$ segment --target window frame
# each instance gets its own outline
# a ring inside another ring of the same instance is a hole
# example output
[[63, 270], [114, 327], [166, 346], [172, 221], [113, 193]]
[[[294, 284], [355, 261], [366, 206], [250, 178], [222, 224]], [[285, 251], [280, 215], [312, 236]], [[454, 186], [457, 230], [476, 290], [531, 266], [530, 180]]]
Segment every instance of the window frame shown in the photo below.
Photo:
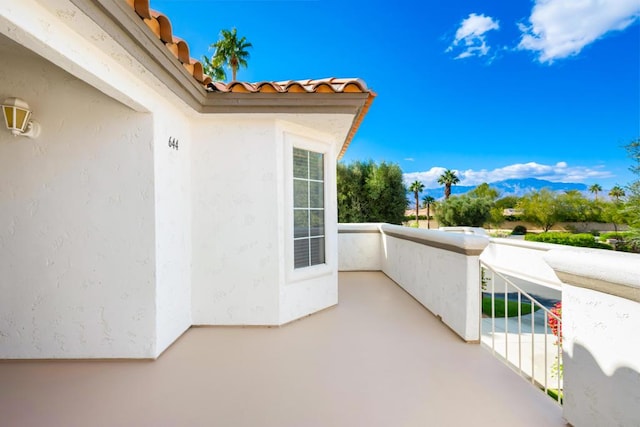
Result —
[[[331, 173], [331, 156], [335, 154], [332, 140], [317, 135], [309, 136], [307, 131], [304, 136], [288, 126], [283, 126], [281, 122], [281, 134], [283, 142], [282, 147], [283, 151], [282, 155], [284, 170], [284, 177], [283, 181], [284, 191], [283, 216], [284, 236], [285, 277], [288, 284], [333, 274], [337, 267], [337, 220], [337, 215], [330, 215], [334, 205], [329, 202], [331, 197], [335, 197], [335, 173]], [[294, 213], [293, 168], [293, 148], [315, 152], [323, 155], [324, 189], [323, 193], [324, 219], [324, 246], [325, 258], [324, 263], [295, 269], [294, 260]], [[332, 221], [336, 222], [335, 226]]]
[[[325, 181], [326, 173], [325, 154], [314, 151], [301, 148], [294, 145], [292, 148], [292, 167], [294, 171], [292, 178], [292, 183], [294, 190], [293, 220], [294, 230], [293, 240], [294, 250], [294, 270], [326, 264], [326, 230], [325, 223], [326, 219], [325, 210]], [[303, 151], [306, 155], [307, 165], [307, 177], [295, 177], [295, 150]], [[295, 266], [296, 254], [296, 242], [306, 241], [308, 260], [308, 265], [300, 266]], [[316, 179], [311, 176], [311, 154], [322, 156], [322, 175], [321, 179]], [[296, 237], [296, 217], [298, 212], [304, 212], [307, 219], [306, 230], [306, 235]], [[308, 187], [306, 192], [307, 198], [306, 203], [302, 206], [296, 206], [296, 183], [304, 183]], [[312, 183], [321, 184], [322, 194], [322, 198], [320, 202], [321, 207], [314, 207], [312, 201]], [[313, 254], [312, 243], [315, 240], [321, 242], [322, 248], [322, 261], [314, 264], [312, 254]], [[314, 212], [321, 212], [322, 222], [322, 233], [318, 234], [313, 233], [312, 217]]]

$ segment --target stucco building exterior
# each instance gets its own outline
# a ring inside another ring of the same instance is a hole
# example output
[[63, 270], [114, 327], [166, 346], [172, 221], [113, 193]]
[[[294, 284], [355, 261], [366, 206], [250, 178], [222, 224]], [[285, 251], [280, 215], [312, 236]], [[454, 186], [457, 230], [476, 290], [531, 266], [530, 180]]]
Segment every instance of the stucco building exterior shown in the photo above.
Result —
[[156, 358], [191, 325], [280, 325], [337, 304], [337, 214], [335, 188], [335, 165], [353, 137], [375, 95], [359, 79], [333, 79], [255, 83], [213, 83], [203, 73], [201, 64], [190, 57], [187, 43], [173, 35], [169, 18], [150, 9], [147, 0], [23, 0], [0, 3], [0, 53], [5, 60], [0, 65], [0, 98], [17, 97], [27, 101], [42, 130], [37, 139], [15, 137], [5, 129], [0, 130], [0, 295], [0, 358]]

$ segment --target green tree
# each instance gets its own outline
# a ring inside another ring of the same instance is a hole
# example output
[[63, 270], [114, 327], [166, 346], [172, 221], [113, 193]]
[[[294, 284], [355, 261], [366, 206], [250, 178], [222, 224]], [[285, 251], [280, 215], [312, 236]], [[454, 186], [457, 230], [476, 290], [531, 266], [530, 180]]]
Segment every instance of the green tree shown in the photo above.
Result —
[[529, 193], [521, 198], [518, 204], [517, 208], [523, 211], [523, 219], [539, 226], [546, 232], [555, 224], [560, 220], [561, 210], [556, 193], [545, 188], [535, 192]]
[[407, 205], [406, 194], [406, 190], [403, 180], [403, 172], [397, 164], [382, 162], [378, 165], [373, 163], [371, 167], [370, 172], [365, 184], [365, 192], [368, 197], [369, 210], [370, 214], [368, 222], [383, 222], [395, 224], [402, 224]]
[[222, 65], [214, 63], [211, 58], [206, 57], [208, 56], [203, 56], [201, 61], [203, 66], [204, 72], [205, 74], [210, 76], [213, 80], [218, 81], [222, 81], [226, 80], [226, 74]]
[[512, 208], [516, 208], [520, 199], [516, 196], [507, 196], [496, 200], [495, 205], [497, 207], [503, 209]]
[[603, 221], [609, 223], [613, 224], [615, 233], [618, 233], [618, 225], [627, 223], [628, 219], [625, 211], [623, 203], [619, 201], [608, 202], [603, 204], [602, 215]]
[[411, 184], [409, 188], [409, 192], [411, 192], [414, 194], [415, 202], [415, 207], [416, 225], [419, 225], [419, 195], [424, 189], [424, 184], [417, 180]]
[[402, 224], [407, 203], [406, 198], [406, 189], [403, 182], [402, 172], [398, 165], [383, 162], [379, 165], [372, 161], [358, 161], [348, 164], [338, 163], [337, 170], [338, 221], [342, 223], [385, 222], [395, 224]]
[[218, 66], [222, 66], [226, 65], [232, 72], [232, 81], [236, 81], [237, 72], [240, 67], [247, 68], [247, 60], [250, 56], [248, 49], [253, 47], [251, 43], [247, 42], [245, 37], [238, 38], [236, 27], [231, 30], [222, 29], [220, 33], [220, 39], [211, 45], [215, 52], [210, 62]]
[[[518, 205], [520, 198], [516, 196], [507, 196], [494, 201], [494, 208], [495, 212], [492, 212], [492, 219], [497, 221], [500, 216], [502, 217], [502, 221], [513, 221], [519, 219], [519, 215], [514, 215], [504, 216], [504, 209], [516, 209]], [[495, 223], [492, 224], [496, 225]]]
[[422, 199], [423, 203], [423, 207], [426, 207], [427, 211], [427, 229], [430, 229], [430, 209], [433, 204], [435, 204], [435, 198], [429, 195], [425, 195]]
[[441, 226], [471, 226], [480, 227], [489, 220], [491, 206], [492, 206], [491, 200], [485, 197], [469, 197], [467, 194], [462, 196], [454, 196], [440, 203], [436, 216]]
[[468, 194], [469, 196], [474, 197], [486, 197], [491, 200], [497, 200], [500, 194], [498, 190], [492, 187], [490, 187], [488, 183], [484, 183], [471, 190]]
[[629, 169], [639, 178], [627, 185], [627, 200], [624, 211], [627, 216], [631, 234], [630, 243], [640, 249], [640, 137], [625, 145], [628, 155], [635, 163]]
[[588, 190], [595, 195], [595, 200], [599, 199], [598, 198], [598, 193], [602, 191], [603, 190], [601, 186], [599, 184], [595, 183], [594, 184], [590, 186]]
[[437, 182], [441, 185], [444, 185], [444, 192], [445, 200], [449, 199], [451, 192], [451, 186], [459, 183], [460, 180], [455, 171], [448, 169], [439, 177]]
[[618, 185], [614, 185], [616, 186], [612, 187], [608, 194], [611, 198], [615, 199], [616, 202], [620, 202], [620, 198], [625, 197], [626, 194], [623, 188]]
[[491, 207], [489, 216], [486, 223], [491, 227], [497, 228], [501, 226], [505, 220], [504, 214], [503, 213], [503, 209], [498, 207], [494, 205]]
[[579, 190], [570, 190], [557, 196], [557, 200], [559, 209], [559, 221], [578, 222], [583, 223], [582, 227], [582, 231], [588, 231], [588, 223], [593, 222], [602, 222], [602, 214], [603, 206], [601, 202], [597, 200], [590, 200], [583, 195]]

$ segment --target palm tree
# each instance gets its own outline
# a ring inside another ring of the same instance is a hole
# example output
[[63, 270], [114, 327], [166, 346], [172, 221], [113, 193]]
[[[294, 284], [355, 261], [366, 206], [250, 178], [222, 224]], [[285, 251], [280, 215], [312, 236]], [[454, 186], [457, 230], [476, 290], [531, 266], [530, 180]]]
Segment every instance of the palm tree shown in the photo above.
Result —
[[231, 31], [223, 29], [220, 34], [220, 39], [210, 46], [216, 50], [212, 58], [212, 62], [220, 66], [227, 65], [232, 71], [232, 81], [236, 80], [237, 71], [241, 67], [247, 68], [247, 60], [250, 56], [247, 48], [252, 48], [252, 44], [246, 41], [246, 37], [238, 38], [236, 28], [233, 28]]
[[623, 188], [618, 185], [613, 186], [608, 194], [610, 197], [615, 198], [616, 202], [619, 202], [621, 197], [624, 197], [626, 194]]
[[416, 221], [416, 223], [419, 227], [419, 193], [423, 191], [424, 189], [424, 184], [417, 180], [410, 185], [409, 190], [409, 191], [414, 193], [415, 201]]
[[430, 209], [431, 205], [435, 202], [435, 198], [429, 195], [425, 195], [422, 200], [423, 202], [423, 207], [427, 207], [427, 229], [430, 229], [430, 221], [429, 223], [430, 217]]
[[447, 169], [438, 179], [438, 183], [445, 186], [444, 190], [445, 200], [449, 199], [451, 192], [451, 186], [456, 184], [460, 182], [460, 180], [454, 171]]
[[208, 58], [207, 56], [203, 56], [201, 61], [203, 66], [204, 72], [206, 75], [210, 76], [213, 80], [217, 81], [221, 81], [226, 80], [226, 73], [222, 65], [214, 62], [212, 58]]
[[590, 186], [588, 190], [592, 193], [596, 194], [595, 195], [595, 200], [599, 199], [598, 198], [598, 192], [602, 191], [602, 187], [599, 184], [595, 183], [594, 184]]

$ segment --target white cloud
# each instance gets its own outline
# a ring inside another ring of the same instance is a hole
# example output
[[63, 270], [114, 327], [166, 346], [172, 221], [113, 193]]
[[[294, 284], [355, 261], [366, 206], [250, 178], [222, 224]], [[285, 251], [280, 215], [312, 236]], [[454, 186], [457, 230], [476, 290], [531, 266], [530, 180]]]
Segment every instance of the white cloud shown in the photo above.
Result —
[[437, 180], [442, 174], [446, 169], [442, 167], [432, 167], [429, 171], [406, 173], [403, 175], [405, 184], [409, 185], [416, 180], [420, 181], [424, 184], [426, 188], [433, 188], [438, 187]]
[[[470, 169], [456, 172], [461, 181], [458, 185], [469, 186], [478, 185], [485, 182], [491, 183], [508, 179], [536, 178], [556, 182], [563, 182], [582, 183], [588, 180], [609, 178], [613, 176], [611, 172], [604, 170], [602, 166], [591, 167], [583, 166], [570, 166], [565, 162], [559, 162], [554, 165], [547, 165], [534, 162], [520, 163], [490, 170], [485, 169], [479, 170]], [[436, 182], [438, 178], [446, 169], [442, 167], [434, 167], [427, 171], [408, 173], [404, 174], [404, 180], [407, 185], [416, 180], [423, 182], [426, 188], [436, 188], [441, 186]]]
[[461, 59], [473, 56], [484, 56], [488, 54], [490, 48], [487, 43], [485, 34], [490, 31], [499, 29], [499, 22], [488, 16], [471, 13], [468, 18], [464, 19], [457, 31], [453, 42], [445, 51], [450, 52], [460, 47], [464, 50], [457, 55], [455, 59]]
[[640, 17], [640, 2], [636, 0], [535, 0], [535, 5], [529, 18], [530, 25], [519, 24], [522, 35], [518, 48], [537, 52], [540, 63], [548, 62], [578, 54], [583, 48], [611, 31], [619, 31], [625, 29]]
[[414, 158], [408, 157], [409, 158], [404, 158], [405, 161], [414, 162], [415, 160]]

